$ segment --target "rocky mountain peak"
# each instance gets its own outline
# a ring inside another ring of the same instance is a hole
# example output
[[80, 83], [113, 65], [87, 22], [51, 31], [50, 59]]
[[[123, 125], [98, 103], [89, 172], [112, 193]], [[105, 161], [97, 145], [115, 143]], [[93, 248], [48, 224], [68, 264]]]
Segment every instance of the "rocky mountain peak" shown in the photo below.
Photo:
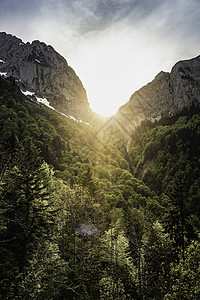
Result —
[[30, 43], [25, 43], [20, 39], [4, 32], [0, 34], [0, 72], [9, 76], [13, 76], [17, 80], [24, 91], [29, 91], [40, 97], [45, 98], [49, 101], [51, 106], [62, 112], [73, 116], [76, 118], [84, 119], [90, 109], [85, 90], [80, 80], [72, 68], [68, 64], [64, 57], [54, 50], [53, 46], [49, 46], [44, 43], [37, 40]]
[[199, 103], [200, 101], [200, 56], [197, 57], [189, 60], [181, 61], [175, 64], [175, 66], [173, 67], [170, 75], [172, 84], [173, 85], [174, 103], [177, 112], [178, 112], [185, 107], [189, 106], [193, 103]]

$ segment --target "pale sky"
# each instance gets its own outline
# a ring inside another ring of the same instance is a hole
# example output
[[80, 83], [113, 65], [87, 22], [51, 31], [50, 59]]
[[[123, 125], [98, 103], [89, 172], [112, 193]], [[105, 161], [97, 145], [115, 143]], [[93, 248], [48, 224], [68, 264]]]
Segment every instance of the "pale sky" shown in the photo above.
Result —
[[65, 57], [68, 63], [75, 71], [81, 80], [86, 90], [89, 102], [93, 111], [106, 116], [114, 114], [120, 106], [128, 101], [132, 93], [152, 80], [161, 71], [170, 71], [172, 67], [177, 61], [194, 57], [200, 54], [200, 0], [194, 0], [0, 0], [0, 30], [15, 35], [25, 41], [32, 41], [36, 39], [52, 45], [56, 50]]

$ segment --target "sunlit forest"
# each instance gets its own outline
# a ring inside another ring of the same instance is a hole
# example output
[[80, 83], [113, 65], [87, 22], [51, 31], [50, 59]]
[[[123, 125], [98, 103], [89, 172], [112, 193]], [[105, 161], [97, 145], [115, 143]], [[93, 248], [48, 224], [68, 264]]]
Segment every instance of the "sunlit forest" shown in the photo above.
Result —
[[163, 118], [157, 123], [144, 122], [134, 131], [129, 149], [121, 139], [114, 135], [105, 140], [91, 127], [68, 118], [40, 104], [35, 103], [22, 94], [12, 78], [0, 78], [0, 299], [5, 300], [68, 300], [72, 299], [95, 300], [145, 300], [200, 299], [200, 243], [199, 239], [200, 219], [200, 112], [199, 106], [193, 106], [170, 119]]

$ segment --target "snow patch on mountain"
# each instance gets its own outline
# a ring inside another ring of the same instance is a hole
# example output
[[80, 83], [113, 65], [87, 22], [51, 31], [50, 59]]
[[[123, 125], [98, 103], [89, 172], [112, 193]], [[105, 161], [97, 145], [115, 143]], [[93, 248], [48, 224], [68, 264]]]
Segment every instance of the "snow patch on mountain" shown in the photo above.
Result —
[[79, 123], [83, 123], [88, 126], [90, 127], [92, 126], [88, 123], [81, 120], [79, 120], [70, 115], [67, 115], [57, 110], [52, 106], [51, 106], [49, 101], [45, 98], [37, 97], [34, 92], [26, 91], [21, 90], [22, 93], [26, 96], [30, 96], [32, 100], [35, 99], [40, 103], [57, 112], [69, 119], [75, 120], [74, 121]]
[[26, 91], [21, 90], [22, 93], [26, 96], [33, 96], [35, 93], [34, 92]]
[[50, 102], [45, 98], [41, 98], [36, 96], [36, 100], [41, 103], [53, 109], [54, 109], [51, 105], [50, 107]]
[[7, 76], [7, 72], [0, 72], [0, 76], [5, 76], [6, 77]]

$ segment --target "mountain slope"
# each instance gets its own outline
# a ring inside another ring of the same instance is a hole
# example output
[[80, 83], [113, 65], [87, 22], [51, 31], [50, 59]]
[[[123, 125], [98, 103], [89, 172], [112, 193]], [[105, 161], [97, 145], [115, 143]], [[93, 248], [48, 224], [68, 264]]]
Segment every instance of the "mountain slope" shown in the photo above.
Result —
[[66, 60], [50, 46], [48, 46], [44, 43], [38, 41], [34, 41], [31, 43], [23, 43], [21, 39], [3, 32], [4, 33], [0, 33], [0, 72], [9, 76], [13, 76], [24, 91], [29, 91], [36, 94], [38, 97], [45, 98], [49, 101], [51, 106], [64, 113], [71, 115], [76, 118], [85, 119], [90, 109], [85, 90], [80, 80], [72, 68], [68, 65]]
[[[105, 142], [98, 137], [93, 128], [64, 116], [56, 111], [32, 101], [22, 93], [12, 78], [0, 78], [0, 267], [0, 300], [17, 299], [109, 299], [113, 297], [120, 299], [188, 299], [192, 297], [199, 300], [199, 269], [195, 266], [200, 256], [200, 244], [198, 238], [199, 229], [200, 193], [199, 185], [200, 169], [199, 152], [200, 120], [199, 115], [181, 118], [174, 124], [167, 126], [157, 126], [156, 122], [153, 129], [145, 127], [138, 131], [138, 139], [133, 141], [131, 151], [127, 153], [123, 143], [118, 140]], [[191, 291], [191, 277], [193, 287]]]
[[170, 73], [161, 72], [156, 76], [154, 80], [134, 93], [131, 97], [128, 103], [120, 107], [118, 113], [108, 122], [108, 126], [104, 128], [108, 131], [109, 127], [115, 132], [123, 136], [126, 141], [129, 140], [136, 127], [140, 125], [142, 121], [146, 120], [155, 121], [159, 120], [163, 117], [170, 117], [179, 113], [185, 108], [188, 108], [194, 104], [200, 103], [200, 56], [189, 60], [181, 61], [175, 64]]

